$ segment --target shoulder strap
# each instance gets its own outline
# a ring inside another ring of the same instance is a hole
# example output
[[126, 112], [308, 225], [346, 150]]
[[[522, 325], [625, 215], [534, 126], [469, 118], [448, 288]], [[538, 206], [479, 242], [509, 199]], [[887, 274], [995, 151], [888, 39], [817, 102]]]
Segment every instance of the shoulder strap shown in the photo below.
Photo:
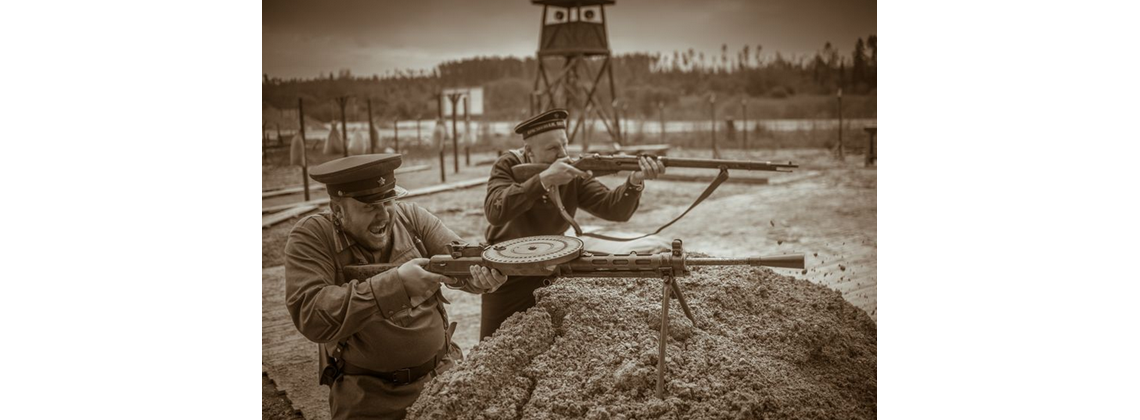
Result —
[[569, 222], [578, 236], [586, 236], [605, 240], [621, 242], [637, 240], [659, 233], [681, 219], [686, 215], [694, 208], [706, 199], [725, 181], [729, 178], [728, 169], [722, 166], [718, 175], [713, 181], [688, 208], [683, 213], [651, 233], [631, 238], [618, 238], [600, 234], [590, 233], [583, 233], [581, 229], [574, 219], [565, 210], [562, 204], [557, 190], [552, 190], [551, 195], [551, 199], [559, 210], [563, 218]]

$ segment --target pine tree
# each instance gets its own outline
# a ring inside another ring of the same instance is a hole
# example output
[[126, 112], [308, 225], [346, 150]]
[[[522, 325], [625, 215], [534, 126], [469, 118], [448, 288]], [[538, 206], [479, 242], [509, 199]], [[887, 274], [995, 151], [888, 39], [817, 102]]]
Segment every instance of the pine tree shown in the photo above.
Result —
[[866, 73], [866, 60], [864, 43], [861, 37], [856, 42], [852, 57], [852, 68], [851, 83], [853, 87], [857, 88], [859, 84], [865, 81]]

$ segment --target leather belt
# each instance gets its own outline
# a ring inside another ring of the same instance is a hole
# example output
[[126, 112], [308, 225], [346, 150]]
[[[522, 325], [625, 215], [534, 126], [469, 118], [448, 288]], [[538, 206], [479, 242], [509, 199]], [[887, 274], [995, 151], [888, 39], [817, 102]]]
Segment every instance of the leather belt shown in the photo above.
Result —
[[376, 377], [395, 384], [409, 384], [414, 382], [435, 369], [438, 364], [442, 361], [449, 351], [449, 345], [444, 345], [439, 352], [426, 362], [418, 366], [400, 369], [388, 372], [375, 371], [350, 364], [346, 362], [341, 370], [345, 375], [364, 375]]

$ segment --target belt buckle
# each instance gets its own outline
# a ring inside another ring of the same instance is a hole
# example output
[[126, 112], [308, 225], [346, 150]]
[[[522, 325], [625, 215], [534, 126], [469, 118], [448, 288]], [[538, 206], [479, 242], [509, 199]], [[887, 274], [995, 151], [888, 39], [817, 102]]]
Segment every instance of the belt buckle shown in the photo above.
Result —
[[[404, 368], [392, 372], [394, 382], [408, 384], [412, 382], [411, 372], [410, 368]], [[401, 380], [401, 376], [406, 379]]]

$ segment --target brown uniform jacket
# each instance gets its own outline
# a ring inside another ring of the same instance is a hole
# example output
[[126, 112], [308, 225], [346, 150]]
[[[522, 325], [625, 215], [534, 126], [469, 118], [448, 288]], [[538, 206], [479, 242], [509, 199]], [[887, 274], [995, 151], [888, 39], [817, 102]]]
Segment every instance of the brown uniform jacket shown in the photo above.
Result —
[[[486, 233], [487, 242], [492, 244], [526, 236], [563, 234], [570, 226], [569, 222], [562, 218], [557, 208], [549, 199], [537, 175], [519, 184], [513, 179], [510, 168], [525, 161], [522, 151], [511, 151], [500, 156], [491, 170], [484, 207], [484, 212], [490, 224]], [[620, 186], [612, 190], [594, 178], [584, 180], [576, 179], [560, 187], [561, 196], [564, 207], [572, 217], [579, 207], [600, 218], [613, 221], [628, 221], [638, 207], [641, 191], [632, 186], [628, 180]]]
[[448, 253], [446, 246], [460, 238], [426, 210], [413, 203], [396, 202], [392, 247], [387, 261], [358, 245], [350, 238], [336, 230], [328, 212], [302, 218], [290, 233], [285, 249], [286, 271], [286, 304], [296, 328], [307, 338], [331, 349], [339, 342], [346, 343], [341, 356], [349, 364], [372, 370], [386, 372], [419, 365], [431, 359], [444, 346], [446, 330], [441, 294], [437, 285], [419, 290], [408, 290], [394, 269], [362, 281], [345, 279], [340, 270], [345, 265], [376, 263], [402, 263], [415, 258]]

